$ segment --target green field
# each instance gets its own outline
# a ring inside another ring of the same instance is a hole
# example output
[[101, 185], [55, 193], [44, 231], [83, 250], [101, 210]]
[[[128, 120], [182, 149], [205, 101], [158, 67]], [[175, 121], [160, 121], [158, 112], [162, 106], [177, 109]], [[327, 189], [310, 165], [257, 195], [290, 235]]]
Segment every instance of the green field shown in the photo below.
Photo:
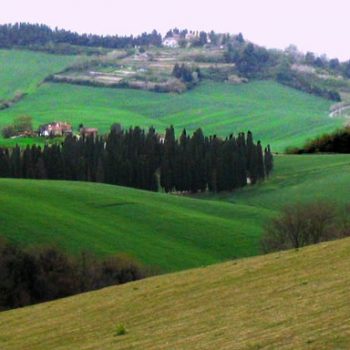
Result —
[[73, 254], [81, 250], [92, 251], [99, 255], [112, 254], [119, 252], [124, 252], [136, 257], [145, 264], [157, 267], [162, 271], [172, 271], [219, 262], [237, 257], [255, 255], [259, 252], [259, 238], [263, 222], [272, 212], [255, 208], [227, 203], [210, 201], [199, 201], [194, 199], [99, 184], [49, 181], [33, 181], [0, 179], [0, 235], [22, 244], [57, 244]]
[[297, 201], [310, 201], [321, 197], [342, 204], [348, 203], [349, 199], [345, 192], [350, 180], [350, 155], [335, 155], [333, 156], [280, 156], [276, 158], [276, 169], [271, 179], [264, 184], [238, 191], [231, 195], [207, 196], [206, 200], [136, 190], [102, 184], [69, 182], [18, 180], [0, 179], [0, 220], [1, 234], [16, 242], [23, 244], [54, 243], [73, 253], [83, 250], [89, 250], [101, 255], [125, 252], [136, 257], [145, 264], [159, 267], [161, 271], [173, 271], [215, 263], [238, 257], [257, 255], [259, 251], [259, 243], [264, 223], [279, 211], [283, 205]]
[[119, 122], [126, 127], [137, 125], [143, 127], [155, 126], [161, 134], [168, 125], [173, 124], [179, 132], [183, 127], [191, 131], [201, 126], [207, 134], [216, 134], [225, 136], [232, 132], [252, 130], [257, 138], [261, 138], [264, 144], [271, 143], [274, 151], [283, 151], [286, 146], [294, 145], [301, 146], [305, 140], [325, 132], [331, 131], [345, 123], [342, 118], [328, 118], [331, 102], [283, 86], [271, 81], [258, 81], [247, 84], [233, 85], [222, 83], [204, 82], [198, 87], [181, 95], [173, 94], [165, 94], [127, 89], [96, 88], [63, 84], [46, 84], [10, 109], [0, 112], [0, 127], [9, 123], [17, 116], [25, 114], [33, 117], [36, 125], [53, 120], [71, 121], [76, 129], [81, 122], [85, 125], [98, 128], [102, 132], [107, 132], [112, 123]]
[[[76, 57], [72, 56], [68, 56], [52, 55], [43, 53], [17, 50], [0, 50], [0, 101], [13, 98], [16, 93], [33, 93], [36, 89], [39, 83], [43, 81], [48, 75], [58, 72], [76, 60]], [[0, 125], [4, 125], [2, 121]]]
[[266, 182], [255, 186], [242, 189], [237, 191], [233, 194], [215, 195], [204, 196], [205, 198], [218, 199], [265, 209], [276, 210], [292, 202], [300, 202], [300, 203], [319, 200], [334, 202], [336, 204], [350, 204], [350, 199], [348, 191], [350, 180], [350, 155], [305, 155], [301, 156], [295, 155], [281, 156], [277, 157], [275, 164], [275, 170], [272, 177]]
[[[350, 240], [346, 239], [302, 249], [242, 260], [148, 279], [35, 306], [0, 313], [0, 346], [2, 350], [90, 349], [119, 350], [133, 349], [166, 350], [170, 349], [195, 350], [211, 349], [229, 350], [234, 349], [251, 350], [264, 349], [295, 350], [302, 349], [325, 350], [333, 349], [346, 350], [350, 348], [349, 300], [350, 270]], [[116, 326], [123, 323], [128, 334], [116, 337]]]

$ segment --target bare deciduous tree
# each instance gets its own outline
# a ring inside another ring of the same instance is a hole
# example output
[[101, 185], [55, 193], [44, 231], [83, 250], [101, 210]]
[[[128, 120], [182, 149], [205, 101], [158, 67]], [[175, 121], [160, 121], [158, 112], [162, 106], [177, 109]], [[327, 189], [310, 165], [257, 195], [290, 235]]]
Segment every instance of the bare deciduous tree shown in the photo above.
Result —
[[276, 251], [285, 249], [302, 247], [306, 245], [313, 244], [339, 237], [339, 231], [337, 214], [334, 205], [321, 201], [305, 204], [298, 203], [284, 207], [281, 213], [278, 217], [271, 220], [266, 226], [264, 235], [262, 239], [262, 247], [264, 252]]

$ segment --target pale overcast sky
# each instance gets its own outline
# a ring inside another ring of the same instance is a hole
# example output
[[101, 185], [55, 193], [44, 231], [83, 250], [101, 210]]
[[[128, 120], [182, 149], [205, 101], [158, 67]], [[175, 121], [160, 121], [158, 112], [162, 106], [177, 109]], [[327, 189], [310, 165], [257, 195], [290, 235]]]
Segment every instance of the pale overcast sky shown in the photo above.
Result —
[[349, 22], [350, 0], [334, 0], [330, 1], [320, 0], [229, 0], [176, 0], [172, 1], [162, 0], [21, 0], [1, 0], [0, 23], [6, 23], [24, 21], [29, 22], [42, 23], [76, 31], [101, 34], [136, 34], [154, 29], [165, 33], [167, 29], [175, 27], [209, 31], [213, 29], [218, 32], [243, 33], [246, 38], [258, 44], [265, 45], [269, 47], [284, 48], [290, 44], [295, 44], [303, 51], [310, 50], [319, 54], [326, 53], [328, 57], [337, 57], [343, 60], [350, 59], [350, 42], [349, 38], [350, 26]]

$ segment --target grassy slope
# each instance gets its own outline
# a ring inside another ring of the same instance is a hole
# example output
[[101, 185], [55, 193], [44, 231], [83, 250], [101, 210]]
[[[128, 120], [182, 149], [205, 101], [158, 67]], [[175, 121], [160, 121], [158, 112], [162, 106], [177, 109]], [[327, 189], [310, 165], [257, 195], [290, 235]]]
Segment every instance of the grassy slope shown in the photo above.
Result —
[[340, 203], [348, 203], [349, 197], [346, 192], [350, 179], [350, 155], [335, 155], [333, 156], [280, 156], [276, 158], [276, 170], [272, 178], [266, 183], [242, 190], [230, 195], [206, 196], [206, 199], [224, 199], [220, 201], [199, 200], [98, 184], [45, 181], [0, 180], [0, 234], [23, 244], [55, 242], [75, 253], [81, 249], [93, 250], [98, 254], [111, 254], [119, 251], [128, 252], [147, 264], [160, 266], [163, 271], [173, 271], [223, 261], [231, 258], [253, 255], [259, 253], [259, 241], [264, 222], [273, 215], [284, 205], [290, 202], [323, 198]]
[[[0, 345], [3, 350], [25, 349], [29, 350], [54, 349], [116, 349], [120, 350], [133, 349], [190, 349], [228, 349], [315, 349], [319, 350], [334, 349], [350, 349], [349, 300], [350, 268], [350, 240], [346, 239], [302, 249], [249, 259], [158, 277], [39, 305], [0, 314]], [[123, 322], [129, 332], [123, 336], [115, 336], [116, 324]]]
[[93, 251], [99, 255], [125, 252], [135, 256], [145, 264], [161, 267], [161, 271], [172, 271], [219, 262], [233, 258], [257, 254], [259, 249], [259, 237], [263, 221], [272, 211], [221, 202], [207, 201], [200, 201], [193, 199], [99, 184], [46, 181], [32, 181], [0, 179], [0, 234], [22, 244], [55, 243], [74, 253], [82, 249]]
[[350, 155], [313, 155], [297, 156], [290, 155], [286, 156], [278, 156], [276, 160], [275, 171], [272, 177], [269, 181], [255, 187], [245, 189], [238, 191], [232, 195], [210, 196], [212, 198], [222, 198], [233, 203], [238, 203], [256, 207], [275, 210], [291, 202], [306, 202], [319, 199], [341, 204], [349, 204], [350, 200], [348, 191], [350, 180]]
[[206, 82], [189, 92], [180, 95], [164, 94], [124, 89], [112, 89], [75, 86], [63, 84], [45, 84], [34, 94], [29, 96], [12, 108], [0, 113], [0, 126], [9, 123], [16, 115], [27, 114], [33, 116], [37, 124], [54, 119], [72, 121], [75, 127], [81, 123], [100, 128], [101, 131], [107, 131], [113, 122], [121, 122], [124, 126], [137, 125], [144, 127], [152, 125], [162, 132], [171, 124], [175, 125], [179, 132], [184, 126], [191, 131], [200, 126], [208, 133], [215, 133], [221, 135], [250, 129], [265, 143], [272, 143], [274, 150], [282, 151], [288, 145], [301, 145], [306, 139], [337, 127], [343, 123], [343, 119], [332, 119], [328, 117], [328, 111], [331, 104], [329, 101], [294, 90], [269, 81], [261, 81], [237, 86], [220, 83]]
[[[38, 84], [47, 76], [61, 70], [76, 59], [72, 56], [66, 56], [52, 55], [43, 53], [17, 50], [0, 50], [0, 83], [0, 100], [13, 98], [16, 92], [28, 92], [26, 93], [34, 92]], [[4, 125], [2, 121], [0, 125]]]

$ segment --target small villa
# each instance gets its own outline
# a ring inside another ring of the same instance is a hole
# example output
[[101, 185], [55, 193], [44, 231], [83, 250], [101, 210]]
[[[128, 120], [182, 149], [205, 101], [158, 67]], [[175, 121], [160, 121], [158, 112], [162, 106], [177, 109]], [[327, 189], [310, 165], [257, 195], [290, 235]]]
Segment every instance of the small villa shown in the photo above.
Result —
[[165, 38], [163, 41], [163, 46], [171, 48], [175, 48], [179, 47], [179, 41], [180, 37], [177, 35], [174, 36]]
[[39, 136], [47, 137], [64, 136], [72, 135], [72, 125], [66, 122], [55, 122], [57, 121], [41, 125], [38, 132]]
[[91, 137], [95, 138], [96, 137], [98, 133], [98, 129], [96, 128], [81, 127], [80, 130], [80, 136], [83, 137]]

